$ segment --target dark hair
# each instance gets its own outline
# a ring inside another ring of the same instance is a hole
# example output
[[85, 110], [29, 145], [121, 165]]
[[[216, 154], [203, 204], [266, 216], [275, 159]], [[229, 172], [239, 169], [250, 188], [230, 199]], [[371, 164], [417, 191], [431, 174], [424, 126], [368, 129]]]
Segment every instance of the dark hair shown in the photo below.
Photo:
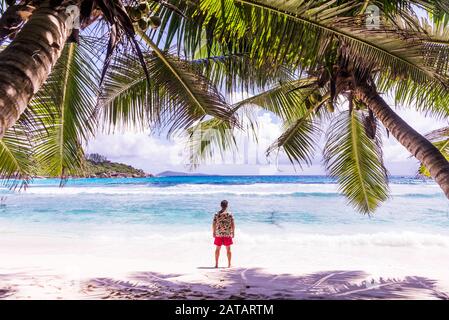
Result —
[[220, 204], [222, 209], [226, 209], [228, 206], [228, 201], [226, 200], [222, 200]]

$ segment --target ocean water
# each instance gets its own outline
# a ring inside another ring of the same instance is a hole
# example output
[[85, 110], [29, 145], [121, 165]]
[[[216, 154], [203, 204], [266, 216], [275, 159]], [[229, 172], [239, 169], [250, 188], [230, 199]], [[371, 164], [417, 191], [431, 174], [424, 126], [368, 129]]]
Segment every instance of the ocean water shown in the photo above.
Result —
[[[209, 233], [212, 216], [221, 200], [226, 199], [230, 202], [230, 209], [234, 214], [237, 226], [247, 237], [260, 236], [297, 237], [306, 235], [313, 236], [320, 235], [325, 236], [340, 235], [343, 241], [345, 236], [358, 235], [357, 241], [371, 241], [380, 242], [385, 241], [400, 245], [405, 241], [432, 242], [449, 246], [449, 202], [436, 184], [430, 181], [404, 177], [392, 177], [390, 181], [391, 197], [373, 215], [364, 215], [356, 212], [338, 192], [338, 187], [332, 179], [319, 176], [186, 176], [125, 179], [70, 179], [62, 189], [57, 179], [36, 179], [26, 191], [12, 191], [4, 188], [0, 190], [0, 231], [27, 230], [44, 234], [59, 234], [70, 237], [105, 233], [131, 237], [142, 234], [164, 236], [167, 232], [175, 235]], [[408, 234], [405, 240], [397, 234]]]

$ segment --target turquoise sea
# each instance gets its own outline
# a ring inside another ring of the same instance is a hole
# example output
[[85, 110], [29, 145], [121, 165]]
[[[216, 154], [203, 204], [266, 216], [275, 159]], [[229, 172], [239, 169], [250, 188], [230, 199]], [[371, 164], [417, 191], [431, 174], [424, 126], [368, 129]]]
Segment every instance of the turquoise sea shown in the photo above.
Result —
[[71, 179], [61, 188], [59, 179], [35, 179], [26, 191], [12, 191], [5, 188], [1, 189], [0, 225], [11, 225], [69, 235], [78, 235], [109, 226], [119, 233], [132, 233], [136, 230], [159, 230], [170, 229], [196, 231], [209, 230], [212, 216], [222, 199], [228, 200], [239, 227], [243, 229], [277, 233], [281, 230], [333, 234], [344, 234], [369, 232], [408, 231], [449, 235], [449, 202], [434, 182], [407, 177], [394, 177], [390, 178], [391, 198], [373, 215], [364, 215], [355, 211], [338, 192], [336, 183], [328, 177], [316, 176], [183, 176], [177, 177], [90, 179]]

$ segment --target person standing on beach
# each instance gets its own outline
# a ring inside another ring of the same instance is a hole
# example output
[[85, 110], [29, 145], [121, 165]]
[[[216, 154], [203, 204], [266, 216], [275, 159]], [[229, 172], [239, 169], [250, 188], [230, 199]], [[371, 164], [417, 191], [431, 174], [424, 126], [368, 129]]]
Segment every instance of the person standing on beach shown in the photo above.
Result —
[[233, 244], [234, 232], [235, 228], [234, 219], [232, 213], [227, 211], [228, 207], [228, 200], [222, 200], [220, 206], [221, 204], [221, 210], [214, 215], [212, 228], [213, 230], [214, 244], [216, 245], [215, 254], [215, 268], [218, 268], [218, 263], [220, 254], [220, 250], [222, 245], [226, 246], [228, 262], [228, 268], [232, 267], [231, 266], [231, 259], [232, 255], [231, 250], [231, 245]]

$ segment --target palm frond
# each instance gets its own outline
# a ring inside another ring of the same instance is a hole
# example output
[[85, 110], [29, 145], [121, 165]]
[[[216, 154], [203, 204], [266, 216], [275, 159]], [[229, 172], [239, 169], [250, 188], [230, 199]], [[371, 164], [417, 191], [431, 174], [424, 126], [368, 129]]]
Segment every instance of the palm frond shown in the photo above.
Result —
[[287, 126], [282, 135], [279, 137], [275, 143], [271, 145], [267, 151], [267, 156], [274, 151], [282, 149], [288, 157], [292, 164], [298, 163], [301, 168], [303, 163], [310, 165], [312, 161], [314, 153], [317, 147], [317, 142], [319, 138], [320, 130], [316, 123], [307, 115]]
[[252, 93], [264, 90], [280, 82], [286, 82], [295, 79], [294, 72], [288, 68], [283, 67], [273, 68], [271, 64], [256, 64], [254, 59], [252, 59], [244, 52], [221, 53], [221, 48], [217, 50], [217, 55], [214, 55], [214, 51], [210, 52], [205, 52], [196, 56], [191, 62], [214, 86], [221, 89], [229, 95], [231, 95], [237, 91]]
[[382, 155], [380, 147], [381, 139], [379, 131], [374, 139], [370, 139], [365, 132], [361, 112], [354, 110], [352, 112], [346, 111], [342, 112], [330, 125], [326, 134], [327, 141], [323, 151], [324, 164], [330, 176], [334, 177], [338, 181], [340, 191], [348, 198], [349, 202], [355, 206], [358, 211], [365, 213], [372, 213], [381, 203], [387, 199], [388, 195], [387, 173], [382, 160]]
[[248, 98], [241, 100], [233, 105], [233, 109], [237, 110], [243, 107], [252, 105], [260, 107], [275, 114], [284, 121], [293, 121], [298, 119], [307, 114], [311, 105], [307, 103], [311, 94], [319, 90], [319, 85], [317, 79], [313, 77], [308, 77], [294, 80], [282, 82], [266, 90], [260, 92]]
[[[172, 10], [172, 8], [162, 5], [153, 6], [153, 14], [158, 15], [161, 19], [161, 24], [159, 28], [148, 33], [150, 37], [155, 43], [166, 51], [176, 44], [178, 56], [184, 51], [186, 57], [188, 52], [194, 52], [201, 43], [203, 36], [203, 27], [202, 18], [191, 19], [197, 10], [198, 0], [191, 1], [181, 0], [171, 0], [169, 4], [176, 7], [178, 10]], [[168, 3], [165, 1], [156, 1], [160, 3]]]
[[[329, 50], [338, 50], [341, 57], [348, 61], [356, 73], [369, 74], [378, 82], [379, 90], [396, 93], [397, 103], [412, 103], [421, 109], [427, 109], [434, 113], [442, 115], [448, 114], [449, 94], [448, 95], [449, 78], [429, 62], [426, 43], [421, 35], [411, 30], [398, 30], [397, 26], [389, 20], [382, 24], [379, 29], [367, 30], [363, 17], [356, 13], [364, 2], [350, 2], [340, 5], [332, 1], [305, 1], [301, 0], [287, 1], [243, 0], [236, 1], [228, 0], [204, 0], [200, 2], [201, 13], [206, 15], [204, 22], [218, 40], [231, 46], [240, 44], [243, 38], [250, 45], [248, 55], [260, 63], [271, 63], [274, 68], [285, 65], [307, 71], [320, 67], [329, 58]], [[412, 10], [409, 5], [401, 10]]]
[[187, 61], [176, 57], [170, 53], [159, 50], [149, 37], [142, 33], [141, 34], [145, 42], [151, 46], [152, 51], [145, 57], [147, 68], [152, 76], [149, 83], [140, 69], [136, 68], [135, 58], [131, 55], [124, 55], [118, 58], [106, 77], [103, 91], [100, 102], [100, 110], [111, 128], [136, 124], [141, 128], [150, 125], [161, 128], [169, 127], [169, 135], [182, 130], [186, 130], [197, 121], [209, 116], [228, 122], [235, 122], [234, 114], [218, 90]]
[[189, 165], [191, 168], [195, 168], [202, 164], [215, 158], [220, 155], [223, 160], [227, 154], [234, 154], [238, 150], [237, 143], [234, 132], [235, 128], [231, 126], [229, 122], [224, 121], [217, 119], [211, 119], [200, 122], [188, 130], [188, 138], [187, 145], [189, 161]]
[[[387, 92], [394, 97], [396, 104], [400, 104], [430, 115], [442, 118], [449, 115], [449, 109], [448, 105], [449, 99], [449, 64], [448, 59], [449, 47], [445, 42], [449, 40], [441, 23], [430, 24], [425, 18], [420, 18], [413, 12], [401, 11], [398, 15], [392, 16], [389, 21], [390, 26], [386, 34], [393, 34], [390, 38], [382, 36], [376, 41], [377, 33], [368, 32], [367, 37], [374, 36], [373, 41], [381, 45], [385, 44], [385, 48], [395, 54], [397, 53], [403, 57], [402, 63], [392, 68], [373, 68], [373, 76], [380, 92]], [[367, 53], [366, 58], [375, 62]], [[381, 61], [377, 61], [379, 66], [385, 63]]]
[[449, 75], [449, 31], [447, 27], [444, 23], [438, 21], [432, 23], [425, 19], [419, 20], [417, 17], [416, 19], [420, 26], [423, 34], [428, 37], [424, 38], [426, 48], [425, 57], [427, 63], [437, 70], [442, 74]]
[[42, 120], [47, 134], [35, 136], [36, 159], [41, 167], [48, 175], [64, 178], [69, 175], [82, 174], [84, 159], [82, 144], [96, 132], [96, 120], [94, 116], [95, 104], [95, 98], [98, 93], [99, 71], [94, 65], [88, 62], [93, 58], [85, 45], [68, 44], [64, 50], [58, 62], [46, 83], [31, 101], [31, 108], [40, 108], [42, 114], [48, 113]]
[[124, 54], [116, 56], [104, 79], [96, 111], [97, 116], [100, 120], [100, 124], [106, 131], [135, 129], [141, 131], [148, 128], [153, 120], [152, 118], [153, 114], [151, 109], [159, 109], [162, 102], [159, 96], [159, 90], [155, 85], [153, 80], [155, 72], [154, 68], [155, 60], [154, 56], [145, 55], [146, 64], [151, 75], [150, 82], [146, 81], [143, 71], [139, 68], [139, 64], [136, 60], [134, 55], [130, 54]]
[[211, 33], [217, 38], [218, 42], [233, 43], [243, 38], [247, 39], [250, 57], [261, 63], [270, 63], [275, 67], [283, 64], [295, 66], [302, 64], [312, 65], [322, 53], [323, 45], [322, 38], [331, 36], [332, 32], [327, 25], [339, 15], [353, 8], [353, 3], [336, 6], [334, 1], [305, 1], [299, 0], [286, 2], [282, 1], [264, 1], [202, 0], [200, 4], [201, 13], [206, 16], [204, 20], [207, 32]]
[[29, 136], [27, 134], [27, 130], [19, 123], [7, 131], [0, 141], [0, 175], [3, 185], [11, 188], [22, 187], [26, 187], [32, 177], [34, 170], [34, 165], [32, 157], [33, 151]]

